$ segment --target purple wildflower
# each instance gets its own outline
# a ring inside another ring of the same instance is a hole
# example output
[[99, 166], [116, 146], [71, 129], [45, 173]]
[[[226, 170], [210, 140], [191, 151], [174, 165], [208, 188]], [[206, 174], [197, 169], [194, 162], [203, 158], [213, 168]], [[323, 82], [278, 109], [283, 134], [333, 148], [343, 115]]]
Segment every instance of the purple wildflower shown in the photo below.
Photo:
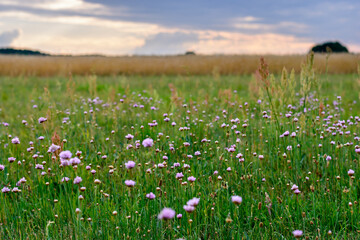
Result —
[[135, 181], [131, 180], [125, 180], [125, 185], [129, 187], [134, 187], [136, 183]]
[[238, 196], [233, 196], [232, 195], [231, 200], [234, 204], [238, 205], [242, 203], [242, 197]]
[[151, 193], [146, 194], [146, 198], [150, 199], [151, 200], [155, 199], [155, 197], [156, 197], [154, 193], [150, 192]]
[[153, 139], [149, 138], [147, 138], [143, 140], [142, 145], [145, 147], [152, 147], [154, 143]]
[[60, 159], [64, 160], [68, 160], [72, 157], [72, 153], [70, 151], [66, 150], [67, 151], [62, 151], [59, 155]]
[[78, 176], [74, 179], [74, 184], [78, 184], [82, 182], [82, 178]]
[[174, 218], [175, 216], [175, 211], [173, 209], [169, 208], [164, 208], [160, 213], [158, 216], [158, 219], [164, 220], [168, 220]]
[[128, 169], [130, 169], [134, 168], [136, 164], [135, 163], [134, 161], [127, 161], [129, 162], [125, 163], [125, 167]]
[[292, 232], [295, 238], [299, 238], [303, 235], [303, 231], [299, 230], [295, 230]]

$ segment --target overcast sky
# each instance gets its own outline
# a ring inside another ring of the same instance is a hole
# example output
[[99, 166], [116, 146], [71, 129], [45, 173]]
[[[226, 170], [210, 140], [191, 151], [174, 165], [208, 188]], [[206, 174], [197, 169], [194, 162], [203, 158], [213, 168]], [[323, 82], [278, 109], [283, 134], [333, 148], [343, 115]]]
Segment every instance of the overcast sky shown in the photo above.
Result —
[[360, 52], [360, 0], [313, 1], [305, 0], [255, 0], [251, 1], [219, 0], [127, 0], [120, 1], [105, 0], [0, 0], [0, 47], [11, 47], [36, 49], [50, 53], [73, 54], [106, 54], [111, 55], [154, 54], [178, 54], [190, 50], [204, 54], [264, 54], [268, 53], [279, 54], [306, 53], [313, 44], [331, 40], [338, 40], [347, 46], [351, 52]]

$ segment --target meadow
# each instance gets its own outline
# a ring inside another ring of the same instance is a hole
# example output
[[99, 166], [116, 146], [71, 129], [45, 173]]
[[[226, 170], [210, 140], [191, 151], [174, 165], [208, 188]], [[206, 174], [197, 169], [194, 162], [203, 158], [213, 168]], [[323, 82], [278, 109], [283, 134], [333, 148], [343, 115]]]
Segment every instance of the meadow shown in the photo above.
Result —
[[258, 72], [246, 75], [223, 75], [218, 72], [207, 75], [114, 75], [106, 76], [84, 75], [40, 77], [41, 74], [14, 74], [0, 77], [0, 202], [0, 239], [295, 239], [358, 239], [360, 235], [360, 218], [359, 121], [360, 73], [327, 74], [314, 68], [313, 59], [309, 57], [296, 72], [282, 70], [273, 76], [265, 63], [257, 61]]

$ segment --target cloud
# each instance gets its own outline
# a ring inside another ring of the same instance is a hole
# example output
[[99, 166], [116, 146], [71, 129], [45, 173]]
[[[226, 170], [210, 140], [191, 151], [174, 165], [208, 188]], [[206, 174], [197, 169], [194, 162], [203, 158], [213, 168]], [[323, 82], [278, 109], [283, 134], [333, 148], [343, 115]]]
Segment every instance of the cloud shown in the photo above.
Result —
[[233, 27], [240, 30], [250, 30], [258, 33], [271, 32], [275, 32], [300, 33], [304, 32], [309, 29], [308, 28], [306, 24], [288, 21], [282, 21], [275, 23], [262, 23], [260, 18], [257, 18], [250, 16], [246, 17], [244, 17], [236, 18], [231, 20], [232, 24]]
[[215, 31], [199, 31], [199, 41], [189, 46], [190, 48], [199, 53], [212, 54], [290, 54], [300, 54], [308, 51], [313, 44], [313, 42], [307, 39], [298, 38], [292, 35], [279, 34], [273, 33], [250, 34], [233, 32]]
[[13, 29], [15, 30], [7, 31], [0, 33], [0, 47], [7, 47], [11, 46], [14, 41], [20, 36], [20, 30], [18, 29]]
[[21, 7], [25, 7], [35, 9], [40, 9], [54, 11], [62, 10], [81, 11], [96, 11], [107, 12], [108, 8], [103, 5], [99, 3], [89, 3], [82, 0], [34, 0], [30, 1], [16, 0], [0, 0], [0, 5], [7, 6]]
[[157, 54], [161, 55], [168, 54], [177, 54], [184, 53], [188, 50], [192, 50], [190, 47], [199, 41], [199, 37], [197, 33], [193, 32], [183, 32], [179, 31], [174, 33], [163, 32], [153, 35], [146, 39], [144, 44], [140, 47], [139, 47], [134, 50], [134, 54], [147, 54], [145, 55]]

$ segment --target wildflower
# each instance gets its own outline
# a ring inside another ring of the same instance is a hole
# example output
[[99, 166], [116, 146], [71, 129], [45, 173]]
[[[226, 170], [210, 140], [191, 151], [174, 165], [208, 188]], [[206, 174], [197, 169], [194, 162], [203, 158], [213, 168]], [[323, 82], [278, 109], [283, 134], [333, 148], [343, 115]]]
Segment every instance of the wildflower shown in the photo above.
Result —
[[130, 169], [134, 168], [136, 164], [135, 163], [134, 161], [127, 161], [129, 162], [125, 163], [125, 167], [128, 169]]
[[71, 179], [67, 177], [63, 177], [61, 181], [64, 182], [64, 181], [67, 182]]
[[200, 198], [193, 198], [187, 202], [187, 205], [192, 206], [197, 206], [199, 204]]
[[62, 166], [66, 166], [70, 165], [70, 161], [61, 159], [61, 161], [60, 162]]
[[147, 138], [143, 140], [142, 145], [145, 147], [152, 147], [154, 143], [153, 139], [149, 138]]
[[191, 177], [188, 177], [188, 180], [189, 182], [193, 182], [197, 179], [193, 176], [189, 176]]
[[4, 193], [7, 193], [11, 191], [10, 188], [9, 188], [5, 186], [6, 187], [3, 187], [1, 191]]
[[184, 205], [183, 207], [186, 212], [190, 213], [194, 211], [195, 209], [195, 207], [190, 205]]
[[181, 172], [176, 174], [176, 179], [179, 179], [184, 177], [183, 173]]
[[292, 232], [295, 238], [300, 238], [302, 236], [303, 232], [304, 231], [299, 230], [295, 230]]
[[0, 164], [0, 171], [3, 171], [5, 168], [5, 166]]
[[75, 157], [76, 158], [71, 158], [69, 162], [71, 165], [77, 165], [81, 163], [81, 160], [79, 158]]
[[43, 165], [39, 164], [36, 164], [35, 169], [44, 169]]
[[82, 182], [82, 178], [78, 176], [74, 179], [74, 184], [78, 184]]
[[164, 208], [160, 213], [158, 216], [158, 219], [164, 220], [168, 220], [174, 218], [175, 216], [175, 211], [173, 209], [169, 208]]
[[67, 151], [62, 151], [59, 155], [60, 159], [64, 160], [68, 160], [72, 157], [72, 153], [70, 151], [66, 150]]
[[355, 170], [349, 169], [348, 174], [349, 176], [353, 176], [355, 172], [353, 171]]
[[38, 119], [38, 121], [40, 124], [48, 120], [46, 119], [48, 118], [41, 117]]
[[182, 217], [182, 214], [178, 214], [176, 217], [179, 219], [183, 218]]
[[94, 182], [96, 184], [101, 184], [101, 181], [99, 179], [95, 179]]
[[149, 200], [155, 199], [155, 194], [151, 192], [147, 194], [146, 193], [146, 198], [151, 199]]
[[14, 144], [20, 144], [20, 141], [18, 137], [15, 137], [10, 141]]
[[134, 138], [134, 136], [130, 134], [128, 134], [124, 137], [129, 140], [130, 140]]
[[231, 200], [234, 204], [239, 205], [242, 203], [242, 197], [238, 196], [233, 196], [232, 195]]
[[53, 153], [60, 149], [61, 147], [57, 145], [53, 144], [49, 147], [48, 152], [52, 152]]
[[13, 162], [17, 159], [13, 157], [9, 157], [8, 160], [11, 164]]
[[129, 187], [134, 187], [136, 183], [135, 181], [131, 180], [125, 180], [125, 185]]

